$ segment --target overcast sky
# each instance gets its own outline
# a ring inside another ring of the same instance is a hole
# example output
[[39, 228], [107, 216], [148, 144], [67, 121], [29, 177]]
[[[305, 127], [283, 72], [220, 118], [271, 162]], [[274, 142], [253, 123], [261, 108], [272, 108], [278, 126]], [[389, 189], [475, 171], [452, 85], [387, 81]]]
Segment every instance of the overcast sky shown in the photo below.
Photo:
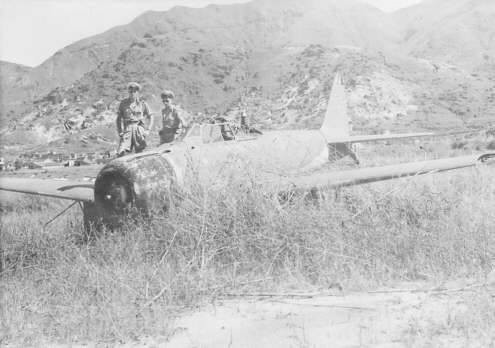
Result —
[[[211, 3], [223, 4], [247, 2], [249, 0], [85, 0], [0, 0], [0, 59], [30, 66], [36, 66], [60, 49], [80, 39], [100, 33], [117, 25], [125, 24], [147, 10], [166, 10], [175, 5], [201, 7]], [[420, 2], [422, 0], [361, 0], [369, 3], [383, 10], [388, 12]]]

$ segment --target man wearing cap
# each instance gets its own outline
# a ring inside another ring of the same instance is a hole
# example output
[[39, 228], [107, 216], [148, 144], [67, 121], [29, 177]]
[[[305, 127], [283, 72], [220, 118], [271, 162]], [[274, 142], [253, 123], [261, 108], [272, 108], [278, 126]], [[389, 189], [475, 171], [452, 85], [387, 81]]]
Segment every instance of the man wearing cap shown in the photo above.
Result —
[[[116, 123], [120, 139], [119, 147], [117, 151], [118, 157], [123, 156], [127, 153], [134, 151], [138, 153], [142, 151], [146, 148], [146, 143], [145, 138], [153, 124], [153, 120], [152, 115], [148, 106], [139, 96], [139, 92], [141, 88], [139, 84], [135, 82], [130, 82], [128, 86], [129, 97], [125, 99], [120, 103]], [[145, 125], [145, 118], [147, 121], [148, 126]]]
[[172, 104], [172, 100], [174, 97], [174, 92], [166, 90], [161, 93], [161, 98], [165, 107], [162, 110], [162, 129], [159, 133], [160, 137], [160, 144], [168, 143], [173, 142], [176, 138], [176, 136], [184, 132], [186, 128], [186, 124], [180, 114], [179, 110], [176, 106]]

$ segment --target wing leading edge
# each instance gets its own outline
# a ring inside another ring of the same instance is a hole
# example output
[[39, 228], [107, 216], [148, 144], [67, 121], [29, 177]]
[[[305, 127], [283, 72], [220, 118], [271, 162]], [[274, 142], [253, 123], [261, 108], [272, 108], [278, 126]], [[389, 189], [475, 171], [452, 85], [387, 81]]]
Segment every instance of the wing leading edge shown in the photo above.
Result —
[[410, 176], [420, 175], [457, 169], [475, 166], [479, 164], [495, 158], [495, 153], [485, 153], [487, 154], [464, 156], [426, 161], [415, 162], [400, 164], [349, 170], [316, 173], [305, 176], [289, 178], [282, 178], [275, 184], [281, 188], [285, 187], [289, 190], [305, 190], [317, 187], [325, 187], [332, 188], [356, 185]]
[[65, 181], [66, 180], [44, 179], [20, 178], [8, 178], [4, 177], [0, 179], [0, 190], [22, 193], [44, 196], [55, 198], [86, 202], [90, 202], [94, 201], [94, 184], [85, 182]]

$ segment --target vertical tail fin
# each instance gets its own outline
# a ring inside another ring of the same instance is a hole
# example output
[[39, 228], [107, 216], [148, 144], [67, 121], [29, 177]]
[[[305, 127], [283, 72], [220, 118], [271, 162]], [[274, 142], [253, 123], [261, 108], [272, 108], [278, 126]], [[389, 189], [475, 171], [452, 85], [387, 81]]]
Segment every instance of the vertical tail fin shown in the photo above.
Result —
[[325, 118], [321, 127], [320, 130], [324, 137], [328, 142], [333, 138], [343, 138], [350, 135], [350, 124], [347, 112], [347, 104], [345, 91], [340, 74], [338, 72], [335, 77], [331, 91], [326, 113]]

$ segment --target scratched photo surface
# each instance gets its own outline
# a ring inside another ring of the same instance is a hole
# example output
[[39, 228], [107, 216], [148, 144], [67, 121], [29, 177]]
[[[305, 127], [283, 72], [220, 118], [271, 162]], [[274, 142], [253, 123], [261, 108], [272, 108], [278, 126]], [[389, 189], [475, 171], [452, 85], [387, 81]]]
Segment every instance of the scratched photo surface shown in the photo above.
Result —
[[0, 346], [13, 347], [369, 347], [487, 347], [495, 344], [495, 28], [494, 0], [66, 0], [0, 0]]

